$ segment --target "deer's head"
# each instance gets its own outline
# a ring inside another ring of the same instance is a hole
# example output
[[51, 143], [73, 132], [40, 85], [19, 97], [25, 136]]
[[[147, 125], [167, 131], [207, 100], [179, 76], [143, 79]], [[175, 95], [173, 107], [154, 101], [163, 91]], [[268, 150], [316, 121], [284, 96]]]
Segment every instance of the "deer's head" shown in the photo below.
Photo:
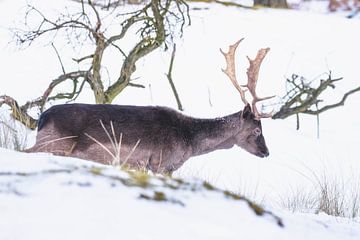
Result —
[[237, 145], [250, 153], [255, 155], [259, 157], [267, 157], [269, 154], [262, 131], [261, 121], [257, 119], [251, 109], [250, 104], [247, 104], [243, 110], [240, 115], [240, 121], [241, 127], [239, 132], [236, 136], [236, 143]]
[[[256, 103], [273, 97], [273, 96], [261, 98], [256, 95], [256, 87], [259, 71], [262, 61], [270, 49], [269, 48], [261, 49], [258, 52], [256, 57], [253, 61], [248, 57], [250, 65], [247, 71], [248, 80], [246, 85], [240, 85], [236, 79], [235, 68], [235, 57], [234, 57], [236, 49], [239, 44], [243, 39], [241, 39], [229, 47], [229, 51], [226, 53], [220, 49], [226, 60], [227, 66], [223, 71], [229, 78], [234, 86], [240, 94], [242, 101], [245, 105], [240, 117], [240, 123], [241, 127], [239, 132], [236, 136], [236, 144], [250, 153], [260, 157], [267, 157], [269, 153], [264, 137], [262, 133], [261, 118], [268, 118], [272, 116], [272, 113], [260, 113], [257, 109]], [[251, 104], [246, 100], [245, 95], [246, 89], [252, 96], [252, 100]]]

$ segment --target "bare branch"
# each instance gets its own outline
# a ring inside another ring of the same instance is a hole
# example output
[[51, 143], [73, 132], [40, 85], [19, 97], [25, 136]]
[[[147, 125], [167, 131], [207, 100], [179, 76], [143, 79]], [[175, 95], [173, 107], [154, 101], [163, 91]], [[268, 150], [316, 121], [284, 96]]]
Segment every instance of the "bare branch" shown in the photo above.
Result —
[[[49, 85], [42, 96], [34, 100], [26, 102], [24, 105], [20, 106], [17, 101], [13, 98], [6, 95], [0, 96], [0, 107], [4, 104], [8, 105], [12, 111], [11, 116], [23, 124], [27, 127], [33, 130], [37, 127], [37, 120], [36, 120], [28, 114], [29, 110], [35, 107], [39, 108], [40, 112], [42, 112], [46, 103], [50, 101], [55, 100], [64, 99], [75, 100], [82, 90], [84, 84], [87, 80], [89, 73], [85, 71], [78, 71], [64, 74], [53, 80]], [[67, 80], [71, 80], [73, 83], [73, 91], [69, 93], [59, 93], [54, 96], [50, 96], [54, 88], [58, 85]], [[78, 90], [78, 79], [83, 77], [83, 80]]]
[[26, 109], [21, 108], [18, 104], [16, 100], [11, 97], [6, 95], [2, 95], [1, 97], [0, 95], [0, 107], [4, 104], [8, 105], [12, 111], [11, 116], [15, 119], [19, 121], [27, 127], [31, 129], [35, 129], [37, 125], [37, 121], [26, 112]]
[[95, 33], [99, 32], [100, 28], [102, 24], [99, 12], [98, 12], [93, 3], [91, 0], [88, 0], [88, 3], [92, 9], [96, 16], [97, 21], [96, 24], [94, 31]]
[[66, 15], [62, 14], [55, 20], [51, 20], [42, 13], [36, 8], [34, 6], [28, 5], [28, 9], [26, 15], [27, 17], [32, 14], [36, 14], [42, 18], [41, 22], [35, 30], [27, 31], [29, 30], [13, 29], [14, 33], [19, 43], [23, 44], [27, 43], [29, 45], [35, 40], [41, 36], [47, 34], [52, 33], [56, 35], [58, 31], [75, 30], [79, 29], [80, 30], [84, 30], [88, 33], [94, 34], [94, 32], [87, 16], [85, 13], [69, 14]]
[[78, 63], [79, 63], [87, 59], [92, 59], [94, 56], [94, 54], [90, 54], [90, 55], [82, 57], [78, 59], [72, 58], [72, 60]]
[[[106, 102], [110, 102], [129, 84], [131, 75], [136, 69], [136, 63], [139, 59], [143, 57], [157, 48], [165, 41], [166, 36], [165, 32], [165, 28], [159, 0], [151, 0], [150, 4], [150, 8], [153, 16], [153, 18], [149, 23], [151, 27], [151, 31], [147, 32], [149, 28], [142, 29], [142, 33], [150, 34], [142, 38], [129, 53], [122, 66], [118, 80], [105, 91], [106, 98]], [[154, 36], [150, 35], [154, 31]], [[147, 6], [144, 8], [147, 10]], [[147, 14], [146, 11], [143, 13]], [[166, 0], [171, 1], [173, 0]]]
[[150, 6], [151, 5], [146, 5], [142, 10], [138, 11], [131, 17], [127, 19], [123, 22], [121, 23], [122, 29], [120, 33], [112, 36], [106, 40], [105, 47], [106, 47], [109, 45], [114, 43], [114, 42], [119, 40], [123, 38], [132, 25], [133, 25], [138, 22], [140, 22], [146, 20], [150, 20], [151, 18], [147, 16], [141, 16]]
[[[77, 72], [72, 72], [61, 75], [50, 83], [48, 87], [44, 92], [44, 93], [41, 98], [42, 102], [43, 102], [42, 107], [43, 107], [46, 102], [49, 101], [49, 99], [48, 99], [54, 88], [61, 83], [69, 79], [73, 81], [74, 87], [75, 89], [77, 85], [76, 85], [79, 78], [82, 78], [86, 80], [90, 77], [88, 71], [75, 71]], [[59, 97], [54, 97], [50, 98], [50, 100], [52, 100], [61, 99], [65, 98], [70, 99], [75, 96], [75, 95], [77, 91], [73, 91], [72, 93], [59, 95]]]
[[[84, 88], [85, 83], [89, 84], [94, 95], [96, 103], [110, 103], [126, 86], [141, 87], [145, 86], [131, 82], [131, 75], [136, 69], [136, 62], [165, 43], [165, 50], [167, 45], [166, 39], [172, 40], [172, 36], [178, 33], [182, 34], [183, 28], [187, 20], [190, 24], [189, 9], [184, 0], [151, 0], [145, 4], [139, 5], [139, 9], [130, 13], [119, 13], [120, 7], [115, 13], [115, 8], [124, 4], [114, 0], [109, 0], [102, 6], [103, 2], [94, 0], [73, 0], [80, 3], [79, 9], [71, 13], [63, 10], [56, 18], [47, 16], [30, 4], [26, 13], [25, 22], [26, 30], [13, 30], [19, 44], [30, 46], [32, 42], [45, 35], [53, 38], [49, 42], [54, 50], [61, 66], [62, 75], [51, 81], [42, 96], [27, 102], [19, 108], [25, 113], [32, 108], [37, 106], [42, 113], [46, 102], [63, 99], [73, 102]], [[95, 45], [93, 53], [77, 58], [71, 59], [78, 63], [79, 70], [67, 72], [61, 55], [54, 43], [58, 35], [67, 37], [68, 43], [75, 48], [89, 40]], [[119, 51], [122, 64], [118, 75], [113, 82], [110, 77], [109, 88], [104, 89], [103, 68], [103, 57], [106, 50], [110, 46], [114, 47]], [[128, 52], [119, 47], [116, 41], [123, 39], [130, 29], [136, 26], [139, 39], [132, 49]], [[114, 20], [119, 19], [121, 29], [114, 34], [107, 36], [109, 32], [102, 22], [110, 15], [104, 16], [102, 10], [108, 10], [114, 8], [111, 13]], [[66, 92], [60, 91], [54, 94], [54, 89], [64, 82], [72, 83], [72, 89]], [[33, 21], [27, 21], [33, 16], [40, 18], [40, 23], [34, 27], [30, 26]], [[83, 69], [83, 61], [91, 59], [90, 66]], [[2, 100], [2, 104], [10, 102]]]
[[326, 105], [320, 108], [317, 107], [319, 103], [324, 101], [320, 98], [322, 93], [329, 88], [335, 89], [335, 84], [343, 78], [332, 79], [331, 72], [329, 72], [327, 80], [320, 80], [318, 87], [312, 87], [302, 79], [299, 80], [299, 75], [293, 75], [291, 79], [287, 79], [287, 82], [292, 86], [293, 86], [283, 98], [285, 102], [281, 107], [279, 111], [271, 118], [276, 119], [284, 119], [291, 116], [295, 114], [297, 115], [301, 113], [313, 115], [317, 115], [331, 109], [344, 105], [346, 100], [350, 95], [360, 91], [360, 87], [357, 87], [345, 93], [340, 101], [336, 103], [332, 104]]
[[62, 61], [58, 51], [57, 50], [54, 44], [52, 42], [51, 45], [53, 48], [57, 56], [61, 66], [63, 74], [67, 73], [66, 72]]
[[145, 88], [145, 86], [140, 84], [136, 84], [131, 82], [129, 82], [128, 86], [131, 87], [141, 88]]
[[168, 73], [166, 75], [170, 84], [172, 90], [176, 100], [178, 106], [178, 110], [183, 111], [183, 109], [180, 98], [177, 91], [174, 83], [172, 77], [172, 72], [174, 61], [175, 56], [176, 52], [176, 44], [174, 44], [173, 47], [173, 51], [172, 51], [170, 63]]
[[111, 43], [111, 46], [115, 47], [121, 54], [125, 59], [127, 56], [123, 50], [117, 45], [115, 43]]
[[311, 110], [308, 110], [303, 113], [309, 114], [316, 115], [317, 115], [333, 108], [339, 107], [344, 105], [346, 100], [350, 95], [355, 93], [359, 91], [360, 91], [360, 85], [359, 87], [352, 89], [345, 93], [340, 101], [334, 104], [327, 105], [315, 111]]

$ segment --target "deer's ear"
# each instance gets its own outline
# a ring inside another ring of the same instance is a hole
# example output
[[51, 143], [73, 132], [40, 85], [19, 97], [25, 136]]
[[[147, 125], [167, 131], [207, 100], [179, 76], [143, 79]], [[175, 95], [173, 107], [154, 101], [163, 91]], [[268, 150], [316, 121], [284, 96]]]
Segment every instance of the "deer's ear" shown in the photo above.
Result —
[[252, 115], [252, 111], [250, 105], [251, 104], [247, 104], [244, 108], [242, 114], [242, 118], [245, 119], [250, 119]]

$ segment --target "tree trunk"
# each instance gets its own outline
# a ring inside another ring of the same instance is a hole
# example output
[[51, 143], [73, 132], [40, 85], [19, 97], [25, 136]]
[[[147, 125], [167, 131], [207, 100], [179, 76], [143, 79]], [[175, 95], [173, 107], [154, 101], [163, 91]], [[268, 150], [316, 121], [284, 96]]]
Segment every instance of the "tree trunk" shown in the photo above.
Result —
[[101, 73], [100, 74], [101, 68], [102, 59], [105, 49], [105, 38], [102, 33], [98, 33], [93, 35], [96, 40], [96, 48], [95, 52], [93, 56], [92, 67], [92, 76], [90, 79], [90, 84], [94, 94], [96, 104], [102, 104], [106, 103], [106, 100], [104, 91], [104, 87], [102, 82]]
[[254, 0], [254, 6], [263, 6], [275, 8], [288, 8], [287, 0]]

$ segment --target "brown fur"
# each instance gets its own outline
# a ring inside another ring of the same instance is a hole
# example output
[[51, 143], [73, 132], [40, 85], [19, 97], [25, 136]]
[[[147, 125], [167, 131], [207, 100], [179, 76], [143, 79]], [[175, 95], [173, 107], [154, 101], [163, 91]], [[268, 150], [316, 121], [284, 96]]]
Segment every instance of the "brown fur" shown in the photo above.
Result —
[[[186, 160], [193, 156], [204, 154], [219, 149], [226, 149], [237, 145], [251, 153], [260, 157], [264, 157], [269, 155], [261, 130], [261, 122], [255, 119], [249, 105], [242, 111], [224, 117], [212, 119], [199, 119], [186, 116], [174, 110], [164, 107], [77, 104], [55, 105], [43, 113], [39, 120], [36, 144], [26, 152], [48, 152], [58, 155], [68, 156], [91, 160], [105, 164], [111, 164], [114, 160], [109, 151], [115, 155], [115, 150], [106, 131], [112, 139], [112, 124], [117, 142], [121, 136], [120, 164], [124, 163], [126, 157], [130, 156], [125, 164], [134, 169], [151, 170], [155, 173], [169, 174], [181, 167]], [[138, 142], [137, 148], [131, 151]], [[106, 147], [108, 151], [103, 148], [101, 144]]]

